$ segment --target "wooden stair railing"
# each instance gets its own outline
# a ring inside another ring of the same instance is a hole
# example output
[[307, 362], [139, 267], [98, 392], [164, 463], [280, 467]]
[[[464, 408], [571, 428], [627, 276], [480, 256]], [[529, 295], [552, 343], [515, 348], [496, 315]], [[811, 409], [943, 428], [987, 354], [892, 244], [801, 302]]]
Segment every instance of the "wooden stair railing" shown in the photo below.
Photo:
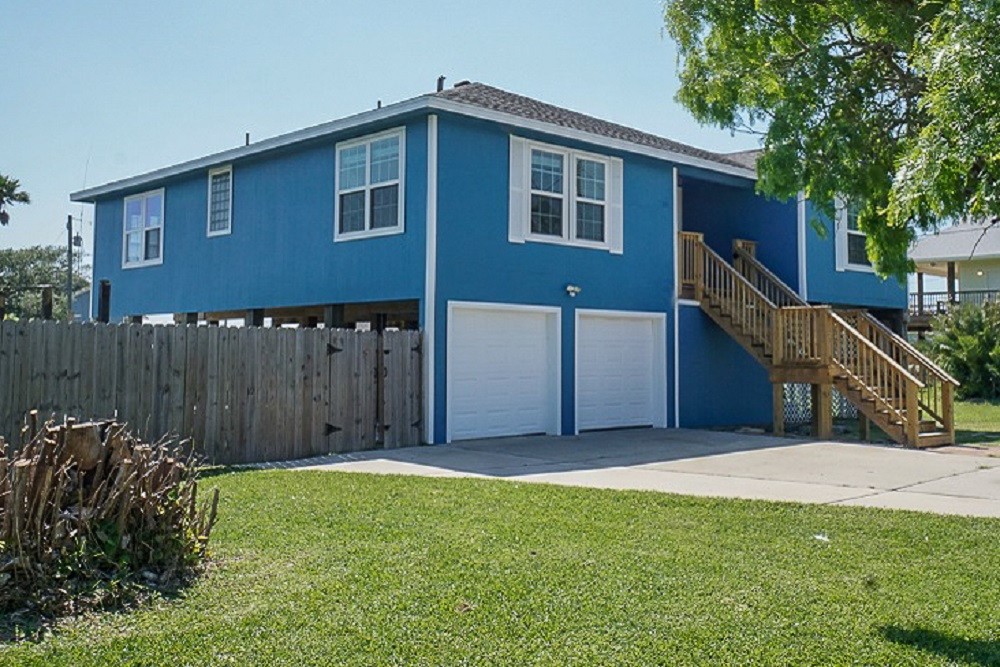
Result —
[[[935, 439], [954, 442], [955, 431], [953, 406], [955, 390], [959, 385], [957, 381], [903, 338], [896, 334], [884, 324], [865, 310], [835, 309], [835, 313], [860, 335], [868, 340], [923, 384], [918, 397], [918, 407], [922, 413], [922, 429], [929, 433], [946, 434], [948, 438], [939, 437]], [[805, 305], [805, 301], [762, 263], [756, 257], [754, 241], [735, 240], [733, 250], [735, 268], [777, 305]]]
[[920, 362], [918, 372], [941, 380], [927, 358], [884, 335], [892, 331], [865, 323], [866, 336], [828, 306], [809, 306], [753, 256], [752, 250], [740, 245], [733, 249], [738, 271], [705, 244], [701, 233], [681, 232], [679, 271], [682, 291], [693, 295], [704, 311], [768, 369], [774, 382], [799, 381], [836, 386], [867, 417], [898, 442], [915, 446], [940, 444], [951, 435], [938, 432], [935, 421], [933, 433], [923, 433], [922, 411], [931, 414], [931, 408], [939, 408], [941, 417], [950, 417], [950, 395], [947, 388], [936, 394], [927, 392], [929, 384], [909, 370], [906, 362]]

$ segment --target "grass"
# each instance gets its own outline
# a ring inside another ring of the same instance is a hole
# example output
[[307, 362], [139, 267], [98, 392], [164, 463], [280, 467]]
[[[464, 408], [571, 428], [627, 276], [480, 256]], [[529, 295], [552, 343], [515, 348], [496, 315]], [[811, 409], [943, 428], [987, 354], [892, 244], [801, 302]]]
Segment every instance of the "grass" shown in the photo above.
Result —
[[1000, 400], [968, 400], [964, 401], [955, 401], [956, 440], [960, 443], [967, 444], [981, 444], [1000, 445]]
[[650, 493], [576, 489], [495, 481], [390, 477], [321, 472], [239, 472], [205, 480], [222, 488], [221, 518], [213, 537], [217, 565], [179, 598], [159, 601], [129, 614], [106, 614], [68, 623], [40, 643], [0, 645], [2, 665], [563, 665], [1000, 664], [1000, 521], [851, 508], [705, 499]]

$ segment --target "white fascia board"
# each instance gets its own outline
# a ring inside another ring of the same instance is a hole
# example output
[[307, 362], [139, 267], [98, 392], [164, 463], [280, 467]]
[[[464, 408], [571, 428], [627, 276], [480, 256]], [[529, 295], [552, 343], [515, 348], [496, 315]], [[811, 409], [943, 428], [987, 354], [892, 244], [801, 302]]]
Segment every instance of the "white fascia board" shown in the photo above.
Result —
[[389, 119], [426, 108], [428, 103], [424, 96], [412, 99], [278, 136], [254, 143], [156, 170], [143, 174], [72, 193], [69, 198], [74, 202], [92, 202], [98, 197], [180, 175], [188, 172], [211, 168], [233, 161], [373, 123]]
[[495, 122], [612, 149], [753, 180], [757, 178], [754, 171], [672, 151], [655, 148], [541, 121], [527, 119], [517, 115], [426, 95], [254, 143], [156, 170], [140, 175], [71, 193], [70, 201], [92, 203], [99, 197], [142, 186], [193, 171], [206, 169], [262, 153], [410, 113], [427, 110], [447, 112]]

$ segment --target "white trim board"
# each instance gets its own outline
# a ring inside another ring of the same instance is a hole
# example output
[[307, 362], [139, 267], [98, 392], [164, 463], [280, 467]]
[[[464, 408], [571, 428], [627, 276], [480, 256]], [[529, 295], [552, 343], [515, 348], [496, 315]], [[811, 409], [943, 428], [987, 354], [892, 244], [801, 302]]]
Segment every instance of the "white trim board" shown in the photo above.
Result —
[[70, 198], [73, 202], [94, 202], [97, 198], [184, 174], [217, 166], [251, 156], [379, 122], [420, 111], [441, 111], [491, 121], [602, 147], [650, 157], [720, 173], [756, 180], [756, 173], [752, 170], [724, 164], [674, 151], [654, 148], [593, 133], [529, 119], [513, 114], [486, 109], [478, 106], [426, 95], [336, 120], [284, 134], [247, 145], [155, 170], [146, 173], [71, 193]]
[[424, 320], [423, 349], [425, 439], [427, 444], [433, 444], [435, 435], [435, 406], [436, 282], [437, 189], [438, 128], [437, 115], [428, 115], [426, 233]]
[[808, 293], [807, 248], [807, 242], [806, 199], [805, 193], [800, 191], [798, 195], [797, 202], [798, 266], [799, 290], [799, 295], [804, 301], [808, 301]]
[[680, 181], [678, 168], [674, 167], [672, 171], [673, 229], [672, 241], [673, 247], [674, 279], [673, 309], [674, 313], [673, 331], [674, 397], [674, 428], [680, 428], [680, 422], [679, 409], [680, 405], [679, 394], [680, 383], [679, 366], [680, 355], [679, 350], [679, 308], [681, 304], [680, 291], [681, 270], [679, 264], [680, 259], [679, 246], [679, 234], [682, 228], [682, 205]]
[[554, 430], [556, 435], [563, 435], [562, 420], [562, 311], [559, 307], [501, 303], [458, 301], [448, 301], [447, 307], [446, 380], [446, 443], [452, 443], [452, 394], [454, 367], [452, 361], [454, 357], [453, 351], [454, 339], [454, 310], [484, 310], [488, 311], [540, 313], [552, 317], [552, 322], [555, 347], [554, 354], [555, 376]]
[[579, 435], [579, 370], [580, 364], [579, 353], [580, 347], [579, 342], [580, 322], [582, 318], [597, 318], [647, 320], [654, 323], [654, 371], [653, 384], [654, 394], [652, 398], [654, 411], [652, 424], [654, 428], [667, 428], [667, 391], [666, 313], [649, 311], [627, 311], [592, 309], [576, 309], [574, 316], [574, 435]]

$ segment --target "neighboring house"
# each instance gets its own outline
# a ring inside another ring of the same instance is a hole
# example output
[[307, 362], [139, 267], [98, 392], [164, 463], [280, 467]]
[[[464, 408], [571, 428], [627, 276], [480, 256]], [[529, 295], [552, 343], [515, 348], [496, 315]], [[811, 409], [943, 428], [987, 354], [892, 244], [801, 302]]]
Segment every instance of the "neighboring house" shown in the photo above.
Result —
[[[984, 222], [956, 224], [940, 231], [917, 238], [909, 253], [916, 266], [916, 292], [911, 294], [909, 302], [910, 329], [919, 332], [928, 331], [933, 316], [943, 311], [952, 303], [968, 303], [979, 305], [985, 302], [1000, 300], [1000, 225]], [[925, 291], [924, 286], [924, 274], [946, 278], [945, 291]]]
[[72, 302], [72, 312], [73, 320], [79, 322], [86, 322], [91, 320], [91, 291], [89, 288], [75, 293]]
[[847, 221], [820, 221], [831, 230], [824, 239], [814, 231], [809, 201], [778, 202], [756, 195], [752, 153], [720, 155], [480, 84], [462, 85], [73, 194], [73, 201], [95, 203], [94, 282], [110, 280], [112, 318], [169, 313], [190, 322], [239, 317], [260, 325], [265, 317], [334, 327], [369, 322], [424, 330], [426, 437], [429, 442], [532, 433], [573, 434], [581, 430], [635, 426], [709, 426], [771, 422], [773, 397], [768, 372], [690, 298], [682, 298], [680, 232], [701, 232], [706, 246], [731, 259], [734, 240], [756, 241], [756, 256], [804, 300], [877, 310], [891, 320], [906, 312], [906, 290], [873, 274]]

